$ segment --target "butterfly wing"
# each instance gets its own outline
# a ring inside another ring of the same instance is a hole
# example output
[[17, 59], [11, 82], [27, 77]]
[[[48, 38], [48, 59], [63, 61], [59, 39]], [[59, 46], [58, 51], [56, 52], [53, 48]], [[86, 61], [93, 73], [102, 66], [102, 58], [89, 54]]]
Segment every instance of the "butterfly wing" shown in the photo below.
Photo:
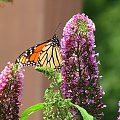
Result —
[[45, 42], [41, 44], [39, 44], [28, 49], [24, 52], [17, 58], [16, 63], [22, 63], [24, 67], [25, 66], [30, 66], [28, 65], [35, 66], [39, 66], [50, 67], [55, 69], [60, 67], [62, 62], [60, 51], [60, 46], [58, 38], [57, 38], [55, 34], [52, 39], [48, 40]]

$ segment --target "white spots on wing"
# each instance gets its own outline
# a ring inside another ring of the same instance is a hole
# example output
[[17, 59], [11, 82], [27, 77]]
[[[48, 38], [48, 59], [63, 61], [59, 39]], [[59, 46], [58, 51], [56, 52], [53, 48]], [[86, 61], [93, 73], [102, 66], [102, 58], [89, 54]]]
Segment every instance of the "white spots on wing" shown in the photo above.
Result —
[[30, 60], [27, 58], [26, 61], [27, 62]]

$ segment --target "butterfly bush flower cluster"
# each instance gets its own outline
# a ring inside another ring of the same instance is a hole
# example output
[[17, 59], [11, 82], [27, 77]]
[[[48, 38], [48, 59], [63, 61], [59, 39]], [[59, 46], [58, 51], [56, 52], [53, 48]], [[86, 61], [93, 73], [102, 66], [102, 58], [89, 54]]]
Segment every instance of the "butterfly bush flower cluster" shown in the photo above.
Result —
[[8, 62], [8, 64], [1, 73], [0, 76], [0, 120], [18, 120], [19, 118], [18, 114], [19, 112], [19, 107], [21, 104], [21, 97], [23, 89], [23, 81], [24, 77], [23, 72], [24, 70], [21, 64], [17, 65], [13, 65], [12, 63]]
[[[99, 54], [95, 52], [94, 47], [95, 49], [95, 35], [94, 37], [95, 26], [91, 19], [90, 19], [84, 14], [77, 14], [72, 17], [66, 24], [63, 31], [63, 37], [61, 41], [61, 52], [63, 63], [62, 70], [62, 74], [64, 81], [61, 87], [61, 89], [65, 98], [71, 98], [72, 102], [86, 109], [88, 112], [99, 120], [100, 120], [103, 115], [103, 109], [105, 106], [102, 102], [102, 96], [104, 93], [102, 86], [99, 85], [99, 79], [102, 77], [99, 75], [98, 66], [99, 62], [97, 62], [96, 58]], [[73, 115], [79, 115], [80, 113], [74, 108], [70, 108], [70, 112], [71, 111]]]

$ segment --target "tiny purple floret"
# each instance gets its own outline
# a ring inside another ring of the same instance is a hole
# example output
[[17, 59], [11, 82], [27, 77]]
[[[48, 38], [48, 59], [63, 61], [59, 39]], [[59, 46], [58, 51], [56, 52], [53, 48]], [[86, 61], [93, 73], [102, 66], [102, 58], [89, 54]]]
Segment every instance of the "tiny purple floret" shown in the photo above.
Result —
[[7, 65], [1, 73], [0, 76], [0, 120], [19, 120], [19, 114], [18, 116], [19, 111], [19, 107], [21, 104], [21, 97], [23, 89], [23, 81], [24, 77], [23, 72], [24, 70], [22, 65], [20, 63], [15, 70], [14, 67], [16, 66], [11, 63], [9, 61]]

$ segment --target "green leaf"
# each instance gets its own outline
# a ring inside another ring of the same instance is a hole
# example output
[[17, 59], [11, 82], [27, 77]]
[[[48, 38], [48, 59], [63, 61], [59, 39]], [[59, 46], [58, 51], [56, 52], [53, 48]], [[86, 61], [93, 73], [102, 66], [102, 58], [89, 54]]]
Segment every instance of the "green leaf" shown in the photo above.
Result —
[[20, 120], [25, 120], [32, 114], [40, 110], [44, 109], [44, 103], [40, 103], [35, 105], [34, 105], [26, 109], [22, 114], [20, 118]]
[[69, 105], [72, 106], [76, 107], [80, 112], [84, 120], [95, 120], [95, 119], [92, 115], [88, 114], [88, 112], [83, 108], [77, 105], [70, 102]]

